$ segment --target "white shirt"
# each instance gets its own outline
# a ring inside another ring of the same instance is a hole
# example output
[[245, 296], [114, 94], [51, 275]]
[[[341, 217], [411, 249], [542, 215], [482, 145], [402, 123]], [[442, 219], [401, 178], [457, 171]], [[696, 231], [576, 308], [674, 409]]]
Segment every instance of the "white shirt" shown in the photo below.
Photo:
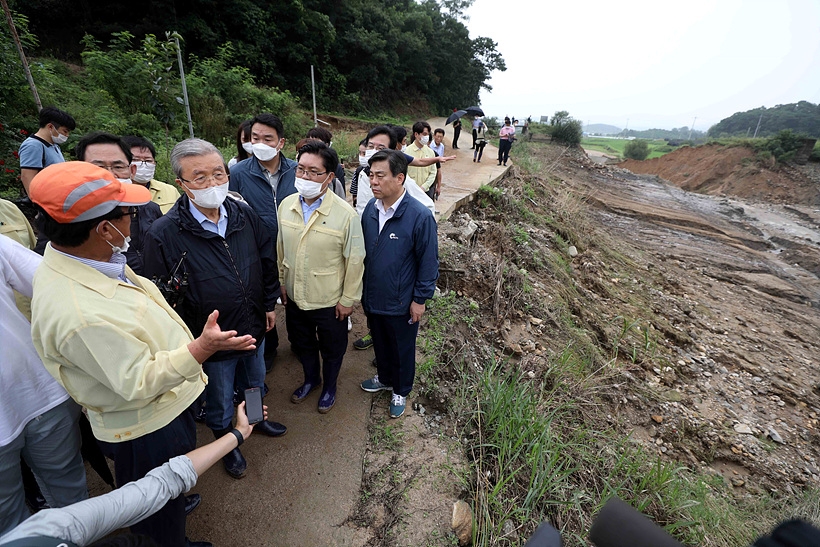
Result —
[[31, 325], [16, 307], [13, 289], [28, 297], [32, 297], [32, 279], [42, 257], [7, 237], [0, 235], [0, 277], [4, 281], [0, 286], [0, 382], [0, 447], [7, 445], [19, 435], [28, 422], [54, 408], [69, 398], [68, 394], [45, 369], [33, 345], [31, 335]]
[[394, 215], [404, 197], [407, 193], [406, 189], [391, 206], [385, 210], [383, 200], [376, 200], [375, 206], [379, 214], [379, 232], [380, 234], [387, 220], [391, 219]]
[[[368, 202], [374, 197], [370, 185], [369, 176], [362, 170], [359, 175], [358, 183], [359, 187], [357, 197], [356, 213], [361, 217]], [[420, 202], [432, 212], [435, 219], [435, 204], [431, 198], [415, 182], [412, 178], [406, 177], [404, 186], [408, 194]]]

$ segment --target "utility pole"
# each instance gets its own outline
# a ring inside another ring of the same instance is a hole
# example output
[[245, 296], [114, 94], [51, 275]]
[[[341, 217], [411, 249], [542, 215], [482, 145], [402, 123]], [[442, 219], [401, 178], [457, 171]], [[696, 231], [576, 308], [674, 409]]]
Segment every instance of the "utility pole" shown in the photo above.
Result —
[[36, 105], [39, 111], [42, 110], [42, 104], [35, 84], [18, 34], [8, 5], [7, 0], [0, 0], [3, 8], [12, 37], [18, 51], [25, 74]]
[[689, 135], [687, 140], [691, 141], [691, 137], [694, 126], [697, 119], [696, 115], [693, 120], [692, 125], [690, 128]]
[[753, 137], [753, 138], [757, 138], [758, 133], [760, 125], [761, 125], [762, 117], [763, 114], [761, 114], [755, 131]]
[[188, 123], [190, 138], [194, 138], [194, 133], [190, 108], [190, 105], [187, 90], [180, 45], [179, 40], [179, 34], [175, 31], [172, 35], [175, 41], [177, 51], [179, 68], [181, 79], [184, 103], [186, 111]]
[[314, 127], [318, 127], [318, 122], [316, 104], [315, 79], [314, 74], [314, 67], [315, 66], [311, 65], [311, 71], [312, 91], [313, 103], [314, 123]]

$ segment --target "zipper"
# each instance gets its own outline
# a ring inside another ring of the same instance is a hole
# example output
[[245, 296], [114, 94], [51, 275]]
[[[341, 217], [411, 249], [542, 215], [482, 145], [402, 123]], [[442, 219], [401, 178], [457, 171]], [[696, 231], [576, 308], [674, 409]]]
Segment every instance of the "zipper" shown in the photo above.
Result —
[[247, 332], [250, 333], [251, 327], [250, 308], [248, 304], [247, 292], [244, 285], [239, 271], [233, 257], [226, 239], [220, 238], [233, 267], [242, 292], [243, 302], [246, 312]]

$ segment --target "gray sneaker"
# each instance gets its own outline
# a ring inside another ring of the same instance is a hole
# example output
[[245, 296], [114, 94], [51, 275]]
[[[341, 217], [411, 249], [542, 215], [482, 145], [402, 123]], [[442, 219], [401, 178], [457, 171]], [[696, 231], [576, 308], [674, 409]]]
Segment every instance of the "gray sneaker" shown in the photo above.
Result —
[[375, 375], [373, 378], [365, 380], [360, 384], [362, 389], [367, 392], [373, 393], [385, 390], [389, 390], [392, 391], [392, 387], [382, 384], [379, 380], [378, 375]]

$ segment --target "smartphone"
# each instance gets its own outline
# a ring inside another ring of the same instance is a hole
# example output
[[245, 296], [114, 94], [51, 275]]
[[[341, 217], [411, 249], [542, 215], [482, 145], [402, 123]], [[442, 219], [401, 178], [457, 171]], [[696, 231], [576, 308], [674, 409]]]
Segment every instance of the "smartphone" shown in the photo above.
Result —
[[264, 420], [262, 398], [262, 392], [260, 388], [254, 387], [245, 390], [245, 399], [246, 405], [245, 410], [250, 424], [256, 424]]

